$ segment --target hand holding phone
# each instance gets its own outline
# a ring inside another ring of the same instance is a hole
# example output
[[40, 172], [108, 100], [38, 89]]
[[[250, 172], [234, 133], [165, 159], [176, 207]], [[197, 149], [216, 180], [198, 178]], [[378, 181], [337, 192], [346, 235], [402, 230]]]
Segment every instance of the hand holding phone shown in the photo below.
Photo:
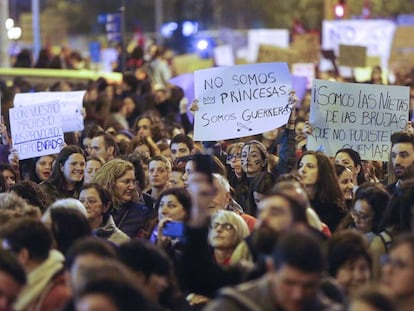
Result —
[[184, 224], [183, 222], [175, 221], [167, 221], [164, 225], [162, 229], [162, 234], [165, 236], [173, 238], [177, 238], [179, 239], [183, 237], [184, 235]]

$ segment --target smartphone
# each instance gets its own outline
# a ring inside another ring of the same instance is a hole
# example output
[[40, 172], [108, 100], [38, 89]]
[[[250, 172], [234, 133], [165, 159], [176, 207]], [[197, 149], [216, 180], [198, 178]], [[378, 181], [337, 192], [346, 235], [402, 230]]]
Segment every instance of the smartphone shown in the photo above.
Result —
[[194, 170], [197, 172], [203, 173], [207, 175], [210, 183], [213, 183], [213, 173], [214, 163], [211, 155], [207, 154], [196, 154], [193, 156]]
[[166, 236], [174, 238], [182, 238], [184, 235], [184, 224], [183, 222], [173, 221], [168, 221], [170, 222], [166, 222], [162, 230], [163, 235]]

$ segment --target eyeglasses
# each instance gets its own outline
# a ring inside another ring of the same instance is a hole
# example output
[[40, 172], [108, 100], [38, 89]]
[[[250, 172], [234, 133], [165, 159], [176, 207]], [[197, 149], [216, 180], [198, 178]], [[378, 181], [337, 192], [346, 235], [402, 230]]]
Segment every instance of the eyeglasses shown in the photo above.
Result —
[[358, 212], [354, 210], [352, 210], [351, 213], [351, 217], [354, 217], [352, 218], [357, 219], [363, 222], [370, 222], [368, 221], [372, 220], [372, 216], [370, 215], [365, 214], [360, 212]]
[[407, 263], [400, 259], [396, 258], [392, 258], [390, 255], [386, 254], [386, 255], [381, 256], [380, 260], [382, 265], [389, 265], [393, 268], [395, 269], [402, 270], [409, 267], [413, 267], [413, 265], [409, 263]]
[[95, 205], [99, 203], [101, 203], [101, 202], [93, 198], [88, 198], [86, 199], [82, 199], [78, 200], [83, 204], [85, 205], [86, 202], [89, 205]]
[[220, 228], [221, 228], [226, 231], [229, 231], [234, 230], [234, 226], [232, 224], [228, 223], [221, 223], [223, 224], [219, 223], [216, 222], [212, 224], [211, 223], [210, 228], [211, 228], [216, 230]]

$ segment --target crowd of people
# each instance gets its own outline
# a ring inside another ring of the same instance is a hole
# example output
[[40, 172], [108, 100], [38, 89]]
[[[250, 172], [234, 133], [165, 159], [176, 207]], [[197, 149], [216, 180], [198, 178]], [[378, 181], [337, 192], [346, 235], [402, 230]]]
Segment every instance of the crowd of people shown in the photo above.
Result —
[[[197, 105], [188, 103], [181, 88], [167, 83], [172, 74], [159, 48], [153, 46], [150, 61], [133, 62], [120, 84], [111, 84], [103, 78], [83, 84], [72, 85], [62, 81], [53, 85], [32, 85], [24, 79], [16, 79], [11, 87], [2, 82], [2, 112], [0, 162], [0, 310], [84, 311], [175, 310], [365, 310], [376, 311], [411, 310], [414, 299], [414, 132], [410, 122], [403, 131], [392, 134], [390, 163], [363, 160], [355, 150], [343, 148], [330, 158], [321, 151], [306, 150], [306, 141], [311, 129], [309, 123], [309, 95], [301, 103], [292, 91], [289, 99], [290, 115], [286, 125], [259, 135], [221, 141], [193, 141], [191, 114], [197, 114]], [[65, 91], [86, 89], [84, 131], [65, 133], [65, 143], [59, 153], [21, 160], [12, 146], [7, 118], [15, 93], [34, 91]], [[412, 86], [414, 77], [407, 75], [403, 81]], [[372, 83], [381, 83], [374, 75]]]

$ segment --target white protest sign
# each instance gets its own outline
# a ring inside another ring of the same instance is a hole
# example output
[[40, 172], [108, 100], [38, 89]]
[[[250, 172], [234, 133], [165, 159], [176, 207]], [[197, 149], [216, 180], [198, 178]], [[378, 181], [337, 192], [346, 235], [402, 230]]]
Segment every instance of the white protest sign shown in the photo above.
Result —
[[334, 50], [336, 55], [339, 56], [339, 47], [341, 44], [350, 45], [366, 46], [368, 56], [381, 56], [381, 64], [383, 68], [387, 68], [391, 50], [394, 33], [396, 29], [396, 26], [394, 22], [386, 20], [342, 20], [338, 21], [323, 21], [322, 50]]
[[214, 48], [214, 57], [215, 65], [218, 66], [234, 66], [235, 64], [235, 59], [232, 46], [230, 45], [223, 45]]
[[286, 63], [261, 63], [226, 67], [219, 67], [195, 71], [194, 77], [195, 81], [195, 98], [199, 100], [199, 110], [195, 112], [194, 135], [194, 140], [207, 141], [227, 139], [248, 136], [262, 133], [279, 127], [287, 123], [291, 110], [288, 105], [289, 93], [292, 88], [292, 79]]
[[20, 160], [51, 154], [59, 153], [64, 142], [61, 118], [61, 107], [57, 101], [52, 101], [47, 103], [14, 108], [10, 109], [9, 113], [11, 132], [13, 147], [17, 150]]
[[302, 76], [303, 76], [307, 78], [307, 89], [311, 89], [312, 83], [315, 78], [315, 65], [312, 63], [296, 63], [291, 65], [292, 73], [293, 75]]
[[248, 31], [248, 51], [247, 60], [252, 63], [256, 62], [259, 48], [259, 46], [264, 44], [269, 45], [275, 46], [283, 48], [289, 48], [289, 30], [285, 29], [254, 29]]
[[83, 105], [83, 98], [85, 94], [85, 91], [74, 91], [72, 92], [46, 92], [24, 93], [17, 93], [14, 99], [14, 107], [21, 107], [30, 105], [41, 104], [53, 101], [58, 101], [60, 108], [63, 132], [69, 132], [83, 130], [84, 124], [82, 113]]
[[313, 130], [312, 135], [308, 137], [307, 146], [309, 150], [316, 150], [321, 149], [329, 156], [334, 156], [337, 150], [343, 148], [350, 148], [358, 152], [363, 160], [371, 160], [388, 161], [391, 146], [390, 137], [393, 132], [404, 130], [408, 119], [409, 103], [409, 88], [401, 86], [391, 86], [351, 83], [340, 83], [321, 80], [314, 80], [311, 97], [310, 116], [310, 122]]

